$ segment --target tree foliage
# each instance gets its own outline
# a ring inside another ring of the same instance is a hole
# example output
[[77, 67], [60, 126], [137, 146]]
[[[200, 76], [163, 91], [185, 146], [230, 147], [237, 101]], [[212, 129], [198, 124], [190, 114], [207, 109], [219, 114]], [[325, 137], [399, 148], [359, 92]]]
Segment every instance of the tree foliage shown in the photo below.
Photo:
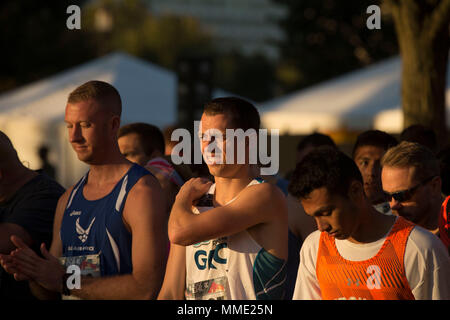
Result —
[[281, 93], [301, 88], [336, 76], [343, 73], [365, 66], [382, 59], [396, 54], [398, 51], [394, 28], [389, 16], [383, 15], [384, 11], [382, 7], [382, 18], [381, 29], [369, 30], [366, 26], [366, 21], [369, 16], [366, 12], [368, 6], [375, 4], [380, 5], [379, 1], [369, 0], [348, 1], [330, 0], [273, 0], [277, 3], [285, 5], [288, 10], [288, 16], [279, 23], [286, 35], [286, 41], [280, 44], [283, 58], [278, 68], [278, 76], [281, 86]]
[[5, 91], [26, 83], [37, 80], [66, 68], [80, 63], [94, 56], [91, 40], [84, 30], [67, 30], [66, 21], [69, 16], [66, 12], [67, 7], [72, 4], [82, 5], [85, 1], [43, 1], [25, 0], [21, 1], [5, 0], [0, 3], [0, 26], [3, 41], [0, 80], [0, 91]]
[[[166, 15], [158, 17], [152, 15], [143, 0], [126, 0], [122, 1], [106, 0], [100, 0], [89, 5], [85, 10], [85, 16], [86, 26], [96, 39], [97, 52], [100, 56], [110, 51], [120, 50], [154, 62], [168, 68], [175, 68], [175, 64], [179, 56], [189, 54], [196, 51], [209, 52], [214, 51], [209, 35], [194, 18]], [[103, 26], [99, 25], [100, 14], [106, 21]]]

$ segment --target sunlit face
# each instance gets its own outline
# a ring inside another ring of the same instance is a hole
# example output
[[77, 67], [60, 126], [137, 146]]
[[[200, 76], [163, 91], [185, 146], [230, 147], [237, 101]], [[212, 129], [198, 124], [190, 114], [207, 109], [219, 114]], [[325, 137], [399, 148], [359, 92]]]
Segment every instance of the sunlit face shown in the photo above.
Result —
[[357, 229], [359, 224], [358, 215], [358, 210], [354, 203], [349, 199], [339, 194], [331, 194], [325, 187], [321, 187], [312, 191], [307, 198], [300, 198], [301, 202], [306, 214], [315, 218], [318, 229], [322, 232], [324, 231], [338, 239], [350, 239]]
[[89, 164], [95, 164], [102, 160], [108, 153], [106, 152], [111, 146], [112, 139], [114, 133], [108, 124], [110, 117], [105, 115], [105, 111], [100, 107], [96, 101], [92, 100], [78, 102], [73, 104], [68, 103], [66, 107], [65, 120], [68, 130], [69, 141], [77, 155], [78, 159]]
[[417, 186], [413, 192], [409, 192], [410, 196], [408, 198], [401, 202], [394, 199], [395, 198], [390, 199], [390, 205], [393, 213], [402, 217], [419, 225], [423, 222], [427, 220], [432, 210], [432, 202], [435, 198], [433, 190], [431, 187], [430, 181], [421, 185], [418, 185], [423, 181], [418, 181], [415, 178], [415, 167], [394, 167], [384, 166], [381, 173], [381, 177], [383, 184], [383, 190], [388, 193], [392, 193], [407, 190]]
[[140, 165], [145, 166], [150, 159], [150, 156], [146, 155], [142, 146], [139, 135], [135, 133], [131, 133], [120, 137], [118, 140], [120, 151], [127, 159]]
[[395, 198], [390, 199], [390, 205], [393, 213], [413, 222], [420, 225], [422, 221], [426, 220], [431, 210], [431, 202], [434, 198], [428, 183], [418, 186], [421, 181], [417, 181], [415, 178], [415, 167], [394, 167], [384, 166], [382, 170], [382, 183], [384, 191], [388, 193], [393, 193], [410, 189], [418, 185], [414, 192], [410, 192], [410, 197], [404, 201], [401, 202], [394, 199]]
[[[232, 129], [233, 127], [228, 116], [224, 114], [210, 115], [202, 114], [201, 123], [199, 135], [202, 137], [211, 132], [209, 129], [215, 129], [221, 133], [223, 137], [223, 142], [221, 147], [222, 157], [222, 163], [213, 162], [205, 160], [212, 175], [216, 177], [225, 177], [230, 178], [234, 177], [241, 168], [246, 165], [242, 164], [237, 164], [237, 148], [238, 144], [234, 142], [234, 156], [235, 154], [234, 164], [226, 163], [227, 145], [226, 129]], [[209, 150], [209, 153], [210, 158], [216, 156], [214, 148], [211, 149], [214, 138], [209, 141], [201, 140], [201, 148], [204, 159]]]
[[365, 145], [357, 148], [354, 156], [354, 160], [358, 167], [362, 175], [364, 183], [364, 189], [365, 193], [369, 200], [373, 204], [377, 204], [386, 201], [386, 197], [385, 196], [382, 188], [381, 177], [381, 167], [380, 163], [381, 159], [385, 152], [384, 148], [369, 145]]

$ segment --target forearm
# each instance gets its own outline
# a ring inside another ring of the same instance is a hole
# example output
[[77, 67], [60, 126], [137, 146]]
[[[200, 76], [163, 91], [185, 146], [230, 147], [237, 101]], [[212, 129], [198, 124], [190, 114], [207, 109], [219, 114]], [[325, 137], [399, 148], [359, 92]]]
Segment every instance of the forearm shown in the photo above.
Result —
[[170, 252], [166, 270], [163, 284], [160, 292], [158, 296], [158, 300], [181, 300], [185, 299], [184, 293], [185, 289], [186, 269], [185, 267], [186, 263], [185, 247], [174, 244], [171, 244]]
[[159, 300], [183, 300], [185, 299], [184, 292], [182, 289], [180, 291], [179, 288], [169, 288], [168, 286], [164, 287], [163, 285], [163, 287], [157, 298]]
[[48, 290], [43, 287], [36, 282], [30, 279], [29, 284], [30, 290], [31, 292], [37, 299], [42, 300], [59, 300], [61, 297], [60, 293]]
[[192, 219], [194, 215], [191, 209], [192, 205], [188, 202], [177, 198], [172, 208], [169, 219], [168, 226], [168, 233], [170, 242], [180, 245], [187, 245], [190, 243], [185, 243], [186, 237], [186, 231], [190, 231], [189, 224], [190, 220]]
[[131, 273], [126, 275], [101, 277], [102, 278], [95, 278], [82, 276], [81, 281], [80, 289], [75, 289], [71, 290], [71, 294], [79, 298], [87, 300], [124, 300], [128, 299], [132, 300], [151, 299], [155, 299], [157, 296], [161, 285], [161, 281], [149, 280], [144, 281], [138, 280]]

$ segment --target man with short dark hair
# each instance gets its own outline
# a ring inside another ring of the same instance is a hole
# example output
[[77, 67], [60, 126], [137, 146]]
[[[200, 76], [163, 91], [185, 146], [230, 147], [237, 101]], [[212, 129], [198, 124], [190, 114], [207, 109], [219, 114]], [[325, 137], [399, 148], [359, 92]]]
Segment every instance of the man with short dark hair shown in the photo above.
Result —
[[[107, 83], [99, 81], [90, 81], [75, 89], [69, 96], [65, 116], [69, 140], [79, 160], [89, 164], [90, 170], [80, 181], [66, 191], [59, 200], [56, 210], [52, 244], [48, 252], [45, 246], [41, 246], [42, 258], [37, 255], [17, 236], [13, 236], [12, 240], [17, 249], [10, 255], [1, 257], [2, 266], [17, 279], [28, 279], [33, 292], [41, 298], [48, 298], [62, 295], [84, 299], [144, 299], [155, 298], [159, 291], [163, 278], [167, 252], [167, 221], [161, 200], [162, 192], [156, 179], [144, 168], [127, 160], [120, 152], [117, 142], [117, 132], [120, 126], [121, 104], [120, 95], [114, 87]], [[66, 268], [73, 266], [81, 269], [80, 287], [68, 287]], [[57, 258], [63, 259], [64, 268]]]
[[[51, 241], [54, 215], [58, 199], [64, 192], [64, 188], [55, 181], [44, 174], [40, 174], [25, 167], [21, 162], [9, 138], [0, 130], [0, 254], [9, 254], [15, 247], [10, 238], [13, 235], [20, 236], [26, 244], [32, 248], [35, 252], [39, 252], [39, 246], [43, 243], [49, 245]], [[13, 277], [0, 268], [0, 299], [34, 299], [26, 282], [16, 282]]]
[[146, 123], [139, 122], [127, 124], [121, 127], [118, 132], [118, 141], [122, 154], [129, 160], [144, 166], [147, 164], [150, 159], [163, 156], [165, 149], [165, 144], [163, 135], [159, 128], [153, 125]]
[[315, 132], [306, 136], [298, 143], [297, 148], [296, 163], [300, 162], [309, 152], [319, 147], [324, 146], [328, 146], [332, 147], [337, 148], [336, 144], [331, 137], [325, 134], [317, 132]]
[[353, 149], [352, 156], [362, 175], [364, 183], [364, 190], [367, 197], [377, 210], [384, 214], [391, 214], [389, 203], [387, 198], [382, 189], [381, 176], [381, 166], [380, 161], [385, 152], [391, 147], [397, 145], [397, 140], [389, 134], [385, 132], [377, 130], [368, 130], [359, 135]]
[[184, 183], [192, 177], [192, 173], [187, 165], [182, 164], [175, 166], [169, 158], [164, 156], [165, 146], [163, 134], [156, 126], [146, 123], [131, 123], [120, 127], [118, 134], [118, 143], [122, 154], [130, 161], [135, 162], [149, 170], [158, 180], [161, 186], [166, 199], [166, 211], [169, 213], [179, 189]]
[[390, 205], [394, 214], [401, 216], [439, 236], [439, 216], [444, 199], [441, 192], [441, 183], [439, 163], [433, 152], [426, 147], [418, 143], [403, 141], [398, 145], [388, 150], [382, 159], [382, 177], [383, 189], [390, 199]]
[[324, 148], [310, 152], [298, 165], [292, 177], [289, 192], [300, 199], [306, 213], [316, 219], [319, 230], [313, 233], [305, 240], [300, 253], [300, 265], [293, 299], [327, 299], [339, 300], [343, 299], [362, 300], [368, 299], [385, 300], [426, 299], [450, 299], [450, 261], [444, 246], [434, 235], [400, 217], [380, 214], [368, 200], [364, 192], [363, 180], [359, 170], [351, 158], [336, 149]]
[[[201, 149], [210, 172], [215, 177], [215, 184], [200, 178], [192, 179], [185, 183], [178, 194], [169, 218], [169, 235], [171, 242], [171, 248], [163, 286], [159, 295], [159, 299], [283, 299], [285, 294], [286, 269], [288, 232], [287, 209], [283, 193], [275, 186], [257, 179], [248, 157], [250, 150], [256, 146], [250, 143], [250, 138], [246, 137], [243, 145], [245, 150], [238, 149], [236, 142], [237, 138], [226, 129], [241, 129], [256, 133], [259, 129], [259, 114], [252, 104], [242, 99], [229, 97], [215, 99], [205, 105], [199, 132], [201, 139]], [[236, 159], [238, 152], [245, 152], [245, 163], [237, 163]], [[228, 159], [230, 148], [234, 148], [234, 159]], [[217, 141], [222, 141], [215, 150], [208, 150]]]

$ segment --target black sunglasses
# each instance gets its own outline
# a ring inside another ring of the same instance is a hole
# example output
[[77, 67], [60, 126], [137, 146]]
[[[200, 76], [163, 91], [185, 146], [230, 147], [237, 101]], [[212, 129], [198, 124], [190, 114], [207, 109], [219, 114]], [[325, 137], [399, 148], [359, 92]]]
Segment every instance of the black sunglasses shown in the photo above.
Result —
[[436, 177], [437, 176], [430, 176], [432, 177], [427, 178], [415, 186], [409, 189], [401, 191], [393, 192], [394, 193], [385, 192], [389, 202], [394, 198], [397, 202], [402, 202], [410, 200], [416, 190], [421, 186], [432, 180], [432, 179]]

